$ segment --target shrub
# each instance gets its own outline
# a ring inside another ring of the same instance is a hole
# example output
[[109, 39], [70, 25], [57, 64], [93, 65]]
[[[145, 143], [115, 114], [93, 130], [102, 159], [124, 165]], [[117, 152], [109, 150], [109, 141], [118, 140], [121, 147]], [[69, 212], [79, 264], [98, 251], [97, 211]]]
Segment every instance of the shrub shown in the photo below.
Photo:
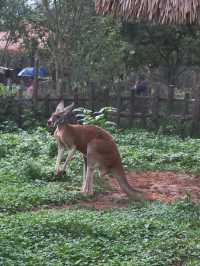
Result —
[[11, 88], [5, 85], [0, 83], [0, 96], [13, 96], [17, 95], [17, 93], [19, 89], [17, 86], [13, 85], [12, 86]]
[[4, 121], [0, 123], [0, 131], [6, 132], [10, 132], [17, 131], [18, 129], [17, 125], [14, 121], [8, 120], [10, 121]]
[[81, 108], [74, 109], [74, 112], [77, 113], [76, 116], [81, 124], [91, 124], [100, 126], [107, 129], [112, 130], [115, 128], [116, 128], [116, 123], [109, 121], [108, 116], [109, 113], [112, 112], [116, 112], [116, 109], [112, 107], [105, 107], [101, 109], [97, 112], [92, 112], [91, 110], [87, 109], [81, 107]]
[[33, 179], [41, 179], [43, 175], [42, 171], [42, 167], [39, 163], [32, 160], [27, 160], [29, 161], [25, 162], [23, 167], [22, 170], [23, 175], [28, 178]]

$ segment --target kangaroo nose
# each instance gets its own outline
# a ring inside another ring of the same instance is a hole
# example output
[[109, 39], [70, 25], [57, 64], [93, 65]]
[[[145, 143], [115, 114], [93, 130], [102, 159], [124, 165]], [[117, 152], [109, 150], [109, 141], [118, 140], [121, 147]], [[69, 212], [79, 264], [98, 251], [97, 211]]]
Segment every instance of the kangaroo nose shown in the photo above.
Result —
[[50, 121], [52, 120], [48, 120], [47, 123], [48, 126], [50, 126], [52, 122]]

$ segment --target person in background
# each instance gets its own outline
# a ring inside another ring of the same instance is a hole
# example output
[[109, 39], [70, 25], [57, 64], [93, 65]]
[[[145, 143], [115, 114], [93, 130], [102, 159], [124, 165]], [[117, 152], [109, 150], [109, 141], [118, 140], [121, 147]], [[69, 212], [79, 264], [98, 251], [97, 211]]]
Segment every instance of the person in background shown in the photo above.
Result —
[[147, 96], [148, 94], [148, 83], [143, 76], [140, 76], [138, 80], [136, 82], [134, 88], [136, 95], [143, 96]]
[[26, 96], [32, 98], [33, 96], [33, 83], [31, 83], [26, 89]]

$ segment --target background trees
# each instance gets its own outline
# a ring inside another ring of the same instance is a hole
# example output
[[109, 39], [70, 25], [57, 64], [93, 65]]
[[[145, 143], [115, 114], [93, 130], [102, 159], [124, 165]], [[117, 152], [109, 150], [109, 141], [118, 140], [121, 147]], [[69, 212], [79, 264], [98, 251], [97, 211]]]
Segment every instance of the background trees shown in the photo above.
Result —
[[8, 60], [6, 60], [6, 56], [9, 56], [7, 52], [7, 48], [10, 43], [15, 42], [19, 39], [22, 33], [23, 29], [22, 25], [24, 20], [25, 20], [30, 16], [31, 10], [27, 3], [27, 0], [7, 0], [3, 1], [0, 1], [0, 31], [3, 32], [7, 32], [6, 41], [5, 47], [3, 49], [0, 54], [0, 64], [9, 64], [12, 62]]
[[[187, 77], [190, 78], [190, 72], [187, 70], [192, 66], [199, 66], [200, 32], [198, 28], [193, 26], [160, 26], [132, 23], [126, 23], [107, 17], [97, 16], [95, 12], [94, 2], [90, 0], [83, 1], [79, 0], [41, 0], [35, 1], [35, 5], [30, 5], [30, 1], [25, 0], [9, 1], [0, 2], [0, 25], [1, 31], [5, 31], [9, 32], [8, 42], [15, 41], [20, 38], [25, 51], [31, 65], [33, 65], [35, 54], [39, 53], [41, 62], [47, 66], [54, 81], [54, 86], [61, 94], [75, 86], [83, 86], [91, 81], [95, 81], [101, 84], [107, 84], [111, 83], [122, 74], [129, 77], [130, 72], [142, 71], [143, 68], [151, 79], [158, 79], [167, 84], [174, 84], [179, 85], [185, 71], [188, 72]], [[5, 53], [1, 52], [1, 60], [2, 64], [6, 61], [4, 60]]]
[[192, 66], [199, 66], [200, 61], [198, 55], [200, 52], [199, 46], [200, 38], [199, 39], [200, 33], [198, 27], [184, 26], [166, 26], [140, 24], [132, 23], [133, 24], [124, 23], [122, 29], [122, 33], [128, 42], [132, 45], [134, 52], [127, 60], [129, 66], [137, 68], [147, 65], [152, 70], [160, 68], [160, 78], [167, 84], [176, 84], [181, 74], [185, 71]]

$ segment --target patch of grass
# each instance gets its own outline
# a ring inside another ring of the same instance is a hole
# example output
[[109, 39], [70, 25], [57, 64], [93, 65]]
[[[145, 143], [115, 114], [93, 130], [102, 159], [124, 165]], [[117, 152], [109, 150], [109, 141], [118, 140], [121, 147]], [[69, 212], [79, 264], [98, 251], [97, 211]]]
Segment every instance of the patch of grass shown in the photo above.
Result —
[[200, 139], [194, 139], [190, 138], [182, 139], [177, 136], [169, 136], [157, 134], [143, 130], [134, 129], [132, 130], [127, 130], [119, 134], [115, 134], [115, 138], [119, 146], [123, 161], [124, 164], [127, 169], [144, 170], [161, 170], [159, 171], [167, 170], [193, 172], [200, 172]]
[[85, 210], [63, 210], [41, 211], [34, 213], [21, 213], [1, 218], [0, 223], [0, 244], [1, 264], [6, 265], [115, 265], [160, 266], [174, 265], [181, 262], [181, 265], [195, 265], [200, 259], [200, 208], [188, 202], [182, 202], [172, 205], [165, 205], [157, 203], [141, 207], [133, 206], [125, 210], [114, 210], [101, 212]]
[[[80, 197], [79, 191], [82, 183], [83, 161], [80, 154], [76, 154], [75, 158], [71, 161], [66, 174], [61, 178], [54, 177], [54, 167], [56, 159], [56, 146], [54, 138], [43, 128], [38, 128], [33, 131], [27, 131], [19, 130], [12, 133], [8, 132], [1, 133], [0, 144], [0, 162], [1, 166], [0, 171], [0, 210], [13, 211], [25, 209], [30, 209], [37, 206], [49, 204], [61, 204], [70, 202]], [[143, 130], [133, 129], [115, 133], [114, 137], [117, 142], [122, 158], [124, 166], [128, 170], [167, 170], [199, 172], [200, 168], [200, 140], [188, 138], [184, 140], [178, 137], [172, 136], [155, 135], [154, 133]], [[101, 190], [102, 182], [96, 182], [95, 191]]]
[[[170, 266], [174, 265], [197, 266], [200, 260], [200, 207], [192, 203], [188, 200], [170, 205], [155, 203], [133, 204], [127, 209], [121, 209], [98, 212], [79, 208], [72, 210], [50, 210], [22, 213], [22, 211], [57, 204], [74, 203], [85, 197], [79, 192], [82, 182], [83, 162], [79, 154], [71, 161], [66, 174], [59, 179], [54, 176], [54, 168], [56, 156], [55, 140], [43, 127], [31, 132], [19, 130], [12, 133], [1, 133], [0, 142], [0, 265], [67, 265], [142, 266]], [[199, 172], [200, 150], [200, 140], [188, 138], [184, 140], [178, 137], [165, 136], [137, 129], [114, 133], [114, 137], [117, 141], [124, 165], [126, 169], [149, 170], [167, 170]], [[101, 189], [101, 185], [96, 181], [96, 191]]]
[[61, 205], [65, 203], [69, 203], [71, 204], [77, 202], [77, 200], [87, 198], [87, 196], [85, 196], [80, 192], [78, 187], [68, 187], [64, 182], [60, 183], [52, 182], [48, 183], [44, 182], [30, 182], [30, 183], [2, 184], [0, 190], [0, 212], [13, 212], [26, 210], [34, 207], [41, 206], [45, 206], [50, 204]]

